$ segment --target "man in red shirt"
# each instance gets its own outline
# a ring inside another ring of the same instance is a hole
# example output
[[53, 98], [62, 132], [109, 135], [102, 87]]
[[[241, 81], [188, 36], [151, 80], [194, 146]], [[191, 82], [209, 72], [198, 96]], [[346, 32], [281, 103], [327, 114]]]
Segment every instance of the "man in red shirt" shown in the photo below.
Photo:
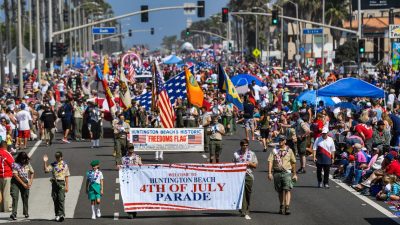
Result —
[[11, 154], [7, 151], [7, 144], [5, 141], [1, 141], [0, 144], [0, 212], [11, 212], [11, 204], [12, 202], [10, 192], [11, 183], [11, 179], [13, 175], [12, 168], [12, 164], [14, 163], [14, 159]]
[[372, 149], [372, 145], [373, 129], [369, 124], [359, 123], [354, 128], [354, 129], [363, 140], [368, 150], [370, 150]]

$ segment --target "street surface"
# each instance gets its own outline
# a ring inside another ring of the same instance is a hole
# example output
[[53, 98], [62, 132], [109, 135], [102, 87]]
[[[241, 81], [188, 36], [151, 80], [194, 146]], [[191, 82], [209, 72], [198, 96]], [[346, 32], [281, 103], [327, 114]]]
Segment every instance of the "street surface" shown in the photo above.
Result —
[[[110, 130], [105, 127], [105, 139], [101, 140], [101, 149], [90, 149], [90, 142], [71, 142], [71, 144], [62, 144], [60, 140], [50, 147], [46, 147], [42, 144], [38, 147], [32, 156], [31, 161], [36, 173], [30, 196], [30, 220], [20, 219], [14, 223], [31, 221], [28, 224], [42, 224], [53, 223], [53, 206], [50, 194], [50, 188], [49, 175], [44, 173], [42, 159], [43, 154], [48, 154], [51, 160], [55, 152], [59, 150], [63, 152], [65, 161], [69, 164], [71, 173], [70, 191], [67, 195], [66, 208], [67, 219], [63, 224], [169, 224], [173, 225], [186, 224], [202, 224], [213, 225], [228, 224], [232, 225], [253, 224], [302, 224], [306, 225], [329, 224], [355, 224], [359, 225], [368, 224], [376, 225], [381, 224], [389, 225], [398, 223], [388, 217], [391, 213], [388, 209], [388, 205], [384, 203], [379, 204], [375, 201], [363, 196], [361, 198], [366, 199], [374, 205], [372, 206], [355, 195], [347, 185], [331, 181], [331, 189], [316, 189], [316, 180], [315, 169], [309, 160], [306, 174], [299, 175], [299, 180], [296, 184], [293, 192], [291, 208], [293, 213], [288, 216], [278, 214], [279, 205], [277, 195], [273, 187], [273, 183], [267, 180], [267, 153], [262, 152], [262, 147], [257, 141], [251, 141], [250, 146], [256, 153], [259, 161], [259, 165], [255, 172], [255, 182], [253, 188], [251, 207], [251, 214], [252, 220], [246, 220], [239, 216], [238, 212], [230, 211], [180, 212], [141, 212], [132, 222], [123, 211], [122, 200], [119, 193], [118, 174], [114, 166], [114, 158], [112, 157], [113, 141], [110, 137]], [[101, 203], [102, 219], [91, 220], [90, 206], [84, 188], [84, 174], [90, 168], [89, 164], [92, 159], [100, 159], [101, 167], [105, 177], [105, 193]], [[207, 162], [207, 155], [202, 153], [175, 153], [165, 153], [163, 163], [191, 162], [202, 163]], [[230, 162], [234, 151], [238, 149], [240, 139], [244, 137], [243, 129], [239, 128], [239, 134], [232, 136], [225, 136], [222, 157], [222, 161]], [[143, 159], [143, 163], [155, 163], [154, 154], [150, 153], [139, 153]], [[9, 214], [1, 213], [0, 223], [8, 222]], [[383, 213], [375, 208], [383, 209]], [[109, 127], [107, 121], [105, 126]], [[343, 189], [341, 185], [348, 189]]]

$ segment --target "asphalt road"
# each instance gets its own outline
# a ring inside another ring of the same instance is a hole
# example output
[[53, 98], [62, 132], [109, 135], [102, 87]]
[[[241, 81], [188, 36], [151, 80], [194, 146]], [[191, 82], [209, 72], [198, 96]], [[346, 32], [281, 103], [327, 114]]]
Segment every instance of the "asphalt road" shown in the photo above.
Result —
[[[73, 219], [66, 219], [63, 224], [143, 224], [166, 224], [177, 225], [181, 224], [218, 225], [227, 224], [231, 225], [256, 224], [302, 224], [306, 225], [329, 224], [351, 224], [364, 225], [371, 224], [376, 225], [381, 224], [389, 225], [397, 223], [347, 190], [331, 181], [331, 189], [322, 189], [316, 188], [316, 176], [314, 167], [308, 166], [306, 174], [299, 175], [299, 179], [293, 191], [291, 208], [292, 214], [288, 216], [278, 214], [279, 204], [277, 194], [273, 188], [273, 183], [267, 180], [267, 153], [262, 152], [261, 144], [253, 140], [250, 144], [250, 148], [256, 152], [259, 161], [259, 165], [255, 172], [255, 181], [252, 194], [251, 213], [252, 220], [246, 220], [239, 216], [239, 212], [233, 211], [177, 212], [141, 212], [132, 222], [124, 212], [117, 182], [118, 171], [116, 171], [112, 155], [113, 147], [112, 138], [108, 137], [101, 140], [101, 149], [89, 149], [90, 142], [73, 142], [69, 144], [62, 144], [59, 139], [52, 147], [39, 146], [31, 158], [31, 162], [36, 171], [36, 178], [48, 178], [50, 175], [43, 173], [42, 155], [48, 154], [51, 161], [55, 151], [61, 150], [64, 154], [64, 159], [70, 165], [71, 176], [84, 176], [89, 167], [90, 160], [97, 159], [101, 160], [101, 168], [105, 177], [105, 193], [101, 206], [103, 218], [91, 220], [91, 212], [90, 205], [84, 190], [84, 182], [77, 183], [70, 187], [70, 190], [79, 190], [76, 194], [77, 201], [73, 215]], [[200, 153], [164, 153], [164, 163], [187, 162], [194, 162], [203, 163], [208, 160]], [[239, 148], [240, 139], [244, 137], [242, 129], [238, 135], [224, 137], [223, 145], [222, 161], [230, 162], [232, 160], [233, 152]], [[43, 208], [42, 213], [53, 216], [53, 205], [45, 205], [39, 201], [31, 202], [30, 208]], [[142, 153], [143, 163], [155, 163], [153, 153]], [[54, 221], [39, 219], [31, 219], [28, 224], [53, 224]], [[47, 196], [51, 193], [31, 193], [31, 198], [35, 195]], [[27, 220], [20, 220], [16, 222], [24, 222], [20, 224], [26, 224]], [[41, 185], [50, 185], [50, 181]], [[386, 204], [380, 203], [387, 208]]]

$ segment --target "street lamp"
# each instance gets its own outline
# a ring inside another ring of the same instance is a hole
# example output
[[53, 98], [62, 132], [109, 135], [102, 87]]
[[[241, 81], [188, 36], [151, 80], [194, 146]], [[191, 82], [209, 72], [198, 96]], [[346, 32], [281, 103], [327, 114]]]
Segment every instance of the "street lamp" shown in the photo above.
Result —
[[[298, 32], [297, 35], [297, 39], [295, 45], [296, 43], [296, 54], [299, 54], [299, 50], [300, 36], [300, 31], [299, 22], [297, 19], [296, 23]], [[299, 19], [299, 17], [298, 4], [290, 0], [287, 0], [285, 1], [294, 5], [296, 10], [296, 18]]]
[[[258, 48], [258, 16], [256, 13], [255, 17], [256, 15], [256, 32], [255, 43], [257, 50]], [[251, 9], [255, 10], [259, 9], [263, 11], [265, 14], [266, 12], [266, 10], [260, 7], [254, 7]]]
[[240, 19], [241, 19], [241, 42], [240, 40], [241, 44], [241, 57], [243, 61], [244, 55], [244, 18], [238, 15], [234, 15], [237, 17]]

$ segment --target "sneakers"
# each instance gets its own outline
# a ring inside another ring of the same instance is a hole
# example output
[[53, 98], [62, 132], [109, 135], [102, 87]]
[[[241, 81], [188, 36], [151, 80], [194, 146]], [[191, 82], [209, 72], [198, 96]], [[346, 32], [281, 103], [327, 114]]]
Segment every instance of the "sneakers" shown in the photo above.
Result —
[[55, 219], [55, 221], [59, 222], [60, 220], [60, 216], [56, 216]]
[[69, 144], [70, 143], [67, 139], [63, 138], [62, 141], [64, 143], [68, 143]]
[[64, 220], [64, 216], [60, 216], [59, 218], [59, 222], [63, 222]]
[[324, 184], [324, 186], [327, 190], [328, 189], [330, 188], [329, 184]]
[[247, 220], [251, 220], [251, 217], [249, 215], [245, 215], [244, 219], [245, 218]]
[[323, 186], [322, 187], [322, 182], [318, 182], [318, 188], [322, 188]]
[[96, 219], [96, 214], [92, 213], [92, 215], [91, 219], [94, 220]]
[[280, 206], [279, 214], [282, 214], [283, 216], [284, 212], [284, 207], [285, 206], [281, 205]]
[[289, 206], [285, 206], [285, 215], [290, 215], [291, 213]]
[[100, 209], [97, 209], [96, 215], [99, 219], [101, 217], [101, 213]]

